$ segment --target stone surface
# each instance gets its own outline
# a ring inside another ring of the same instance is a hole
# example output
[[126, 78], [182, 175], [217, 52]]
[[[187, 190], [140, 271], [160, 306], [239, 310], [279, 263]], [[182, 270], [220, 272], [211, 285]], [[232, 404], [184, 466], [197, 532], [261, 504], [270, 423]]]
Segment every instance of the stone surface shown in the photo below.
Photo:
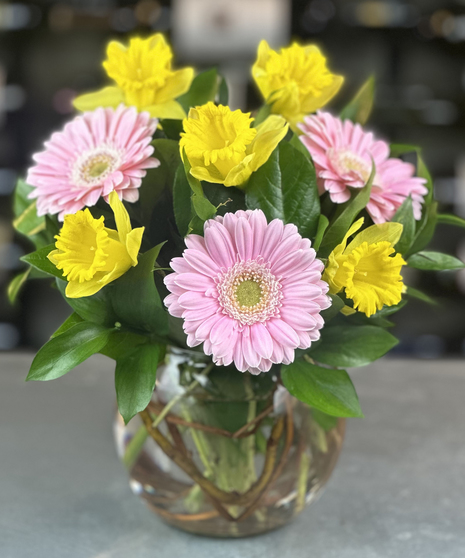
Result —
[[193, 558], [211, 556], [218, 558], [270, 558], [291, 556], [297, 558], [457, 558], [465, 556], [465, 404], [465, 369], [463, 361], [384, 360], [352, 373], [366, 418], [349, 421], [347, 436], [341, 459], [321, 500], [309, 508], [291, 525], [273, 533], [245, 540], [217, 540], [197, 537], [172, 529], [147, 510], [142, 502], [130, 492], [125, 470], [116, 458], [111, 431], [114, 406], [112, 361], [96, 356], [63, 378], [50, 382], [23, 382], [33, 355], [4, 353], [0, 357], [0, 557], [5, 558]]

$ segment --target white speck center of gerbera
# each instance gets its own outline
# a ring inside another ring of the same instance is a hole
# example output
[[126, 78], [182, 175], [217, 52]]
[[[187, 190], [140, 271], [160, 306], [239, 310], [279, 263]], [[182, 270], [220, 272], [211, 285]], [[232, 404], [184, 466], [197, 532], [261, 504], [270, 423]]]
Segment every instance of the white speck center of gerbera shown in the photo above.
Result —
[[261, 258], [254, 260], [238, 262], [217, 279], [218, 300], [225, 314], [238, 321], [243, 325], [251, 325], [257, 322], [264, 322], [273, 317], [279, 315], [279, 309], [281, 305], [282, 294], [280, 281], [274, 276]]
[[367, 182], [371, 173], [371, 168], [364, 159], [357, 154], [348, 149], [328, 149], [328, 156], [339, 175], [356, 174], [362, 181]]
[[87, 150], [82, 153], [75, 161], [72, 168], [72, 179], [74, 184], [83, 187], [92, 187], [100, 184], [113, 172], [121, 165], [122, 159], [120, 151], [110, 146], [101, 146]]

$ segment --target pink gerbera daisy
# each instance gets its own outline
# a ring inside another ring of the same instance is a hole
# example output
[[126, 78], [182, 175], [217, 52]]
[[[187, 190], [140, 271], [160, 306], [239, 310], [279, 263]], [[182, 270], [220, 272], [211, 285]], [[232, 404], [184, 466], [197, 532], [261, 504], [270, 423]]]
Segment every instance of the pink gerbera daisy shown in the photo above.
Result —
[[343, 121], [327, 112], [319, 112], [306, 118], [299, 126], [304, 133], [300, 138], [311, 154], [315, 165], [320, 193], [328, 191], [333, 202], [344, 203], [351, 197], [350, 188], [362, 188], [366, 183], [370, 175], [373, 161], [376, 169], [376, 173], [367, 210], [375, 223], [381, 223], [391, 220], [397, 210], [409, 195], [412, 199], [415, 219], [420, 219], [423, 197], [427, 192], [424, 179], [414, 176], [415, 170], [414, 166], [399, 159], [389, 157], [389, 147], [386, 142], [375, 139], [372, 133], [364, 131], [360, 125], [347, 120]]
[[213, 356], [213, 361], [218, 365], [229, 365], [233, 362], [240, 371], [249, 371], [254, 374], [269, 370], [274, 362], [288, 364], [294, 360], [294, 352], [296, 348], [306, 349], [321, 336], [319, 331], [325, 324], [319, 312], [330, 306], [330, 300], [326, 293], [329, 285], [320, 278], [325, 265], [318, 260], [309, 240], [301, 237], [296, 226], [276, 219], [268, 224], [263, 211], [255, 210], [230, 213], [205, 223], [204, 237], [192, 234], [185, 238], [187, 247], [182, 257], [172, 259], [171, 266], [175, 272], [165, 277], [165, 283], [172, 294], [166, 296], [165, 303], [171, 315], [183, 318], [188, 346], [193, 347], [203, 343], [205, 353]]
[[141, 180], [146, 174], [146, 169], [156, 167], [161, 163], [151, 156], [155, 150], [150, 144], [158, 122], [146, 112], [137, 112], [135, 108], [121, 105], [117, 109], [109, 108], [99, 108], [92, 112], [86, 112], [65, 125], [64, 130], [53, 134], [50, 140], [45, 143], [45, 150], [34, 155], [33, 159], [37, 164], [29, 169], [27, 182], [35, 188], [28, 197], [37, 199], [37, 215], [58, 214], [61, 221], [66, 214], [72, 214], [86, 206], [93, 206], [102, 195], [107, 201], [110, 193], [115, 190], [121, 199], [133, 202], [138, 199]]

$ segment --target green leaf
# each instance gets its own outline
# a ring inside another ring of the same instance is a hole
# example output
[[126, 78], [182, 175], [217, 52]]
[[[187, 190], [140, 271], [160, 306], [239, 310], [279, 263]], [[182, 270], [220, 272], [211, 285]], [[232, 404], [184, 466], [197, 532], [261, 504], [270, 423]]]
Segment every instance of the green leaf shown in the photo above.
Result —
[[375, 80], [374, 76], [370, 76], [366, 82], [362, 86], [353, 99], [341, 112], [340, 117], [343, 120], [348, 119], [356, 123], [363, 125], [367, 122], [373, 108], [375, 89]]
[[326, 326], [322, 331], [321, 342], [308, 352], [312, 359], [330, 366], [343, 367], [356, 367], [368, 364], [376, 360], [385, 354], [397, 344], [398, 340], [382, 328], [370, 325], [362, 326], [338, 326]]
[[291, 146], [289, 142], [282, 142], [272, 154], [267, 162], [251, 175], [246, 190], [246, 204], [249, 209], [261, 209], [269, 221], [278, 217], [286, 223], [294, 223], [298, 228], [301, 235], [306, 237], [313, 236], [316, 232], [320, 211], [319, 196], [317, 188], [315, 171], [312, 163], [299, 151]]
[[431, 175], [422, 158], [419, 151], [417, 153], [417, 176], [421, 177], [426, 179], [426, 183], [425, 185], [428, 190], [428, 192], [424, 199], [425, 199], [425, 204], [427, 205], [431, 203], [433, 199], [433, 183]]
[[300, 151], [296, 149], [288, 142], [281, 142], [279, 146], [279, 163], [281, 174], [284, 219], [285, 223], [292, 223], [296, 225], [301, 235], [308, 238], [313, 237], [317, 230], [320, 213], [320, 204], [315, 169], [312, 162]]
[[325, 324], [339, 313], [345, 305], [345, 303], [338, 295], [330, 294], [328, 296], [330, 297], [332, 302], [331, 306], [327, 309], [322, 311], [321, 315], [324, 320]]
[[424, 249], [428, 245], [432, 238], [433, 238], [437, 222], [437, 203], [434, 202], [423, 208], [423, 214], [421, 219], [417, 224], [415, 238], [411, 247], [405, 255], [407, 258], [412, 254]]
[[269, 117], [271, 113], [271, 109], [270, 105], [264, 104], [259, 109], [255, 115], [253, 123], [253, 127], [256, 127], [263, 122]]
[[282, 367], [281, 375], [284, 385], [293, 396], [312, 407], [329, 415], [340, 417], [363, 417], [355, 389], [346, 371], [326, 369], [298, 359], [292, 364]]
[[15, 302], [20, 291], [23, 286], [26, 282], [31, 272], [31, 266], [28, 269], [15, 276], [8, 286], [7, 291], [8, 298], [11, 304]]
[[186, 177], [193, 194], [191, 198], [193, 208], [197, 216], [203, 221], [214, 217], [216, 213], [216, 209], [214, 205], [209, 202], [205, 197], [201, 182], [190, 173], [191, 165], [184, 151], [183, 156], [184, 168]]
[[281, 185], [281, 170], [279, 164], [279, 150], [277, 147], [271, 155], [267, 162], [256, 170], [251, 176], [248, 182], [246, 190], [246, 204], [248, 209], [261, 209], [267, 218], [268, 222], [276, 218], [280, 219], [284, 219], [283, 199]]
[[180, 133], [182, 132], [183, 128], [182, 120], [172, 119], [163, 119], [159, 121], [162, 127], [163, 131], [167, 137], [167, 138], [178, 142], [180, 138]]
[[149, 338], [147, 336], [141, 335], [127, 331], [121, 331], [117, 330], [111, 332], [107, 343], [100, 351], [100, 353], [116, 361], [124, 358], [129, 355], [134, 351], [138, 351], [141, 347], [149, 342]]
[[140, 411], [144, 410], [150, 401], [155, 385], [160, 348], [157, 344], [143, 345], [140, 349], [117, 361], [115, 373], [115, 384], [117, 399], [118, 409], [126, 424]]
[[369, 200], [372, 186], [376, 170], [373, 164], [371, 173], [366, 186], [362, 189], [351, 199], [342, 206], [344, 208], [340, 214], [327, 230], [320, 247], [320, 251], [319, 256], [323, 257], [327, 257], [331, 252], [342, 240], [353, 222], [358, 215], [366, 206]]
[[216, 68], [211, 69], [198, 74], [193, 80], [188, 92], [177, 98], [177, 100], [187, 113], [190, 107], [200, 106], [206, 104], [209, 100], [214, 102], [218, 87], [218, 77]]
[[229, 95], [229, 91], [226, 79], [222, 76], [221, 77], [221, 78], [218, 89], [218, 104], [220, 104], [226, 106], [228, 105]]
[[35, 380], [43, 381], [55, 379], [62, 376], [74, 368], [95, 353], [99, 352], [102, 347], [106, 344], [109, 336], [110, 330], [97, 325], [86, 322], [82, 322], [75, 325], [59, 336], [52, 339], [43, 346], [39, 351], [33, 361], [28, 375], [26, 381]]
[[437, 252], [428, 251], [424, 251], [412, 255], [407, 261], [408, 266], [418, 269], [435, 271], [463, 269], [465, 265], [461, 260], [453, 256]]
[[437, 301], [421, 291], [409, 286], [407, 288], [407, 295], [432, 305], [438, 306], [438, 302]]
[[83, 322], [83, 319], [75, 312], [73, 312], [57, 330], [51, 335], [51, 339], [52, 339], [61, 335], [73, 327], [77, 324]]
[[189, 224], [192, 218], [191, 199], [192, 192], [187, 179], [183, 166], [179, 165], [176, 171], [173, 190], [173, 205], [175, 218], [177, 227], [180, 234], [183, 238], [188, 232]]
[[159, 336], [165, 335], [168, 331], [168, 325], [167, 314], [162, 305], [154, 280], [153, 271], [156, 260], [163, 244], [159, 244], [147, 252], [139, 256], [139, 263], [110, 285], [109, 294], [117, 319], [125, 326], [139, 330], [155, 333]]
[[66, 292], [67, 282], [62, 280], [56, 279], [58, 289], [66, 301], [71, 307], [83, 320], [106, 326], [113, 327], [116, 321], [116, 317], [113, 310], [108, 294], [107, 288], [104, 288], [95, 294], [91, 296], [79, 298], [70, 298], [66, 297]]
[[328, 219], [325, 215], [321, 214], [318, 221], [317, 230], [313, 244], [313, 248], [317, 251], [319, 250], [324, 234], [329, 224], [329, 220]]
[[416, 223], [414, 217], [412, 200], [409, 196], [399, 208], [392, 219], [392, 221], [402, 224], [403, 226], [402, 234], [399, 240], [395, 246], [396, 251], [404, 255], [410, 248], [414, 240]]
[[51, 244], [46, 246], [24, 256], [19, 259], [27, 263], [37, 269], [43, 272], [61, 279], [64, 279], [62, 271], [57, 268], [48, 258], [48, 254], [55, 249], [55, 244]]
[[460, 227], [465, 228], [465, 219], [463, 219], [455, 215], [449, 214], [438, 214], [437, 217], [437, 222], [442, 224], [446, 224]]
[[294, 133], [293, 133], [291, 138], [289, 142], [293, 147], [303, 154], [307, 158], [311, 160], [312, 160], [311, 155], [307, 148], [305, 146], [300, 140], [298, 135]]
[[226, 187], [222, 184], [210, 183], [204, 182], [203, 187], [204, 193], [207, 198], [215, 207], [218, 215], [223, 215], [227, 212], [235, 212], [241, 209], [246, 209], [245, 200], [245, 193], [240, 189], [233, 187]]
[[216, 214], [216, 208], [206, 197], [195, 194], [192, 197], [192, 204], [195, 212], [199, 217], [203, 221], [213, 218]]
[[40, 217], [37, 215], [36, 200], [32, 201], [27, 196], [35, 189], [20, 178], [16, 184], [13, 201], [13, 207], [15, 218], [13, 222], [14, 228], [20, 233], [29, 237], [37, 246], [42, 246], [46, 243], [45, 239], [47, 235], [45, 235], [46, 225], [45, 217]]
[[415, 145], [409, 144], [399, 144], [395, 143], [390, 145], [390, 157], [398, 157], [401, 155], [409, 153], [421, 153], [421, 147]]

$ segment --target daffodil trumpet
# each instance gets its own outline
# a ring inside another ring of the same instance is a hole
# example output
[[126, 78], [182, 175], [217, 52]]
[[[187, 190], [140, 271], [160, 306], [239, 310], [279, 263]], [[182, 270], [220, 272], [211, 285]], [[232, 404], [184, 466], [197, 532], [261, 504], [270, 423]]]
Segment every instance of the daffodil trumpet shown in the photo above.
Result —
[[[363, 226], [364, 219], [362, 217], [350, 227], [342, 242], [330, 254], [323, 278], [329, 285], [331, 294], [336, 294], [343, 290], [347, 298], [353, 300], [353, 308], [370, 316], [374, 314], [384, 306], [391, 306], [400, 303], [404, 285], [400, 271], [405, 262], [400, 254], [395, 254], [395, 244], [399, 241], [403, 228], [401, 224], [393, 222], [385, 223], [369, 227], [360, 233], [347, 245], [347, 240]], [[344, 313], [351, 313], [350, 309], [345, 309]]]
[[56, 236], [56, 249], [48, 254], [48, 259], [62, 272], [68, 282], [65, 295], [69, 298], [78, 298], [91, 296], [113, 281], [117, 279], [138, 263], [138, 255], [144, 231], [144, 227], [132, 229], [129, 216], [117, 193], [113, 191], [109, 196], [109, 202], [114, 214], [117, 230], [106, 228], [104, 222], [104, 216], [96, 220], [87, 208], [74, 214], [66, 215], [60, 234]]

